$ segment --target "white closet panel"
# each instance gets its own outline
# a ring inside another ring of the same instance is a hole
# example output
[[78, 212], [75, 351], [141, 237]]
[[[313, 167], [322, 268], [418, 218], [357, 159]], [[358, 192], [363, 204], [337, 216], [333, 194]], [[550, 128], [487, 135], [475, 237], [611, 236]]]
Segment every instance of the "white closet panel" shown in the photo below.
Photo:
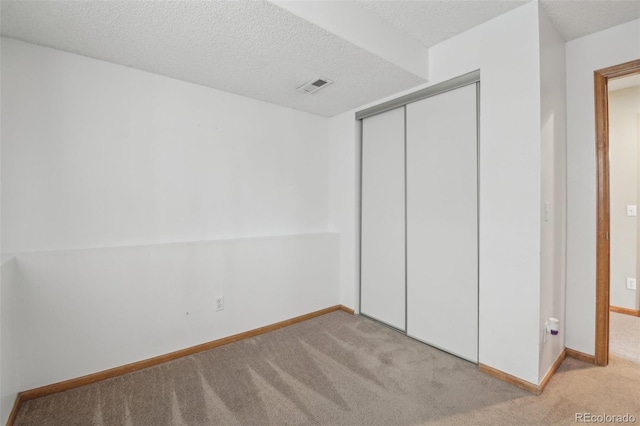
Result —
[[407, 335], [473, 362], [477, 362], [478, 340], [478, 271], [477, 124], [476, 85], [472, 84], [407, 105], [407, 145]]
[[361, 289], [360, 312], [401, 330], [405, 330], [405, 206], [404, 202], [405, 192], [404, 173], [405, 151], [404, 108], [402, 107], [364, 119], [362, 125], [362, 182]]

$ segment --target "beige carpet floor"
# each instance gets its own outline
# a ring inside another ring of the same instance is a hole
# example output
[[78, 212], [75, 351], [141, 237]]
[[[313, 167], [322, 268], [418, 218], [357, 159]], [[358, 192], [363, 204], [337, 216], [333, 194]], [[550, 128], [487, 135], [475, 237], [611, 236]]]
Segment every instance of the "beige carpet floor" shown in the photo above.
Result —
[[[609, 350], [611, 355], [638, 363], [640, 366], [640, 317], [636, 317], [618, 313], [610, 312], [610, 335]], [[637, 422], [640, 424], [640, 417]]]
[[62, 393], [24, 403], [18, 415], [16, 425], [304, 425], [308, 424], [329, 425], [517, 425], [574, 424], [575, 413], [611, 414], [632, 413], [640, 424], [640, 364], [612, 354], [610, 365], [603, 369], [571, 359], [566, 360], [541, 396], [533, 395], [479, 372], [475, 365], [415, 341], [365, 318], [335, 312], [293, 326], [168, 363]]

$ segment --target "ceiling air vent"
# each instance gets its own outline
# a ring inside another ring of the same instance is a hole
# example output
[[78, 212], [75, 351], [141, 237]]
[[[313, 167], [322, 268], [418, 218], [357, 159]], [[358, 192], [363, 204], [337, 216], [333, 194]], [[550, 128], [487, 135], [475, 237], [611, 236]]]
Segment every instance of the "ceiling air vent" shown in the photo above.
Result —
[[328, 79], [324, 78], [317, 78], [305, 84], [297, 89], [300, 92], [308, 94], [312, 94], [324, 87], [325, 87], [332, 83], [332, 81]]

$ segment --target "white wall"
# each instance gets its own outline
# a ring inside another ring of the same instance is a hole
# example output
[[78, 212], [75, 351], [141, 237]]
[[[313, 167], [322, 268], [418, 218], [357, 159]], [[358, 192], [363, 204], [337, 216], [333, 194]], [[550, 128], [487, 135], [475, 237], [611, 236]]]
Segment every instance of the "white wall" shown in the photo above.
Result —
[[637, 291], [626, 289], [626, 277], [636, 278], [638, 259], [638, 218], [626, 216], [626, 205], [638, 205], [639, 177], [638, 169], [640, 140], [638, 126], [640, 114], [640, 86], [609, 92], [610, 172], [610, 285], [610, 305], [637, 310], [638, 306]]
[[591, 355], [595, 353], [596, 236], [596, 188], [595, 123], [593, 71], [637, 59], [640, 55], [640, 19], [634, 21], [568, 42], [566, 46], [567, 88], [567, 163], [568, 185], [567, 254], [566, 332], [566, 347]]
[[566, 280], [566, 116], [565, 41], [553, 25], [541, 7], [539, 11], [540, 45], [541, 117], [541, 213], [541, 236], [540, 316], [542, 324], [552, 317], [560, 319], [560, 334], [554, 337], [547, 333], [548, 341], [544, 343], [544, 326], [539, 329], [540, 358], [538, 379], [541, 381], [565, 348], [565, 302]]
[[359, 300], [358, 293], [359, 273], [360, 227], [359, 223], [360, 199], [360, 125], [355, 119], [353, 111], [341, 114], [329, 119], [329, 143], [330, 147], [329, 160], [330, 165], [329, 182], [329, 224], [331, 232], [340, 232], [340, 303], [353, 309], [359, 313]]
[[140, 71], [3, 38], [3, 117], [2, 248], [4, 253], [130, 245], [325, 231], [327, 227], [327, 119], [289, 109]]
[[[540, 270], [540, 100], [540, 78], [537, 3], [532, 2], [431, 48], [429, 76], [435, 84], [477, 69], [481, 69], [480, 207], [480, 362], [534, 383], [538, 382]], [[335, 150], [331, 157], [331, 171], [341, 156], [338, 150], [349, 160], [357, 151], [359, 136], [355, 134], [354, 110], [329, 119], [330, 125], [343, 130], [330, 133], [331, 143]], [[357, 194], [352, 188], [359, 174], [356, 161], [340, 162], [341, 179], [333, 183], [333, 198], [350, 200]], [[330, 210], [333, 226], [343, 235], [357, 235], [357, 223], [352, 220], [353, 209], [332, 202]], [[341, 294], [347, 297], [357, 291], [357, 257], [348, 252], [341, 255], [342, 266], [345, 270], [341, 277]]]
[[[109, 63], [2, 38], [2, 250], [15, 254], [17, 274], [22, 278], [19, 292], [7, 299], [3, 282], [2, 305], [19, 304], [19, 318], [11, 330], [21, 336], [16, 366], [2, 358], [2, 386], [8, 371], [15, 371], [19, 391], [140, 360], [290, 318], [339, 303], [338, 270], [339, 237], [328, 232], [328, 121], [324, 118]], [[214, 313], [215, 296], [225, 296], [225, 311]], [[2, 348], [8, 347], [5, 333], [1, 334]]]
[[[222, 241], [52, 252], [21, 255], [17, 261], [21, 278], [18, 300], [20, 342], [19, 388], [23, 390], [91, 373], [170, 352], [245, 331], [335, 305], [338, 299], [338, 236], [334, 234], [236, 239]], [[215, 297], [224, 295], [224, 311], [215, 311]]]
[[17, 292], [20, 287], [19, 278], [15, 258], [2, 259], [0, 266], [0, 370], [1, 377], [0, 386], [0, 423], [5, 424], [14, 403], [17, 394], [20, 390], [17, 374], [17, 347], [19, 342], [16, 317], [17, 311]]

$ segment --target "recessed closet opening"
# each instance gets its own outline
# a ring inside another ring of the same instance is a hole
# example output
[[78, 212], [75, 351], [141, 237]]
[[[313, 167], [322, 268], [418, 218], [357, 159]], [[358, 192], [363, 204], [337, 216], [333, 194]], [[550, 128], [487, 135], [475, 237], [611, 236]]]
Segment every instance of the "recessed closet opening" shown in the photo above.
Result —
[[478, 363], [478, 352], [479, 190], [479, 116], [480, 72], [476, 71], [357, 113], [356, 118], [362, 122], [361, 155], [361, 204], [360, 313], [404, 333], [408, 336], [472, 362]]

